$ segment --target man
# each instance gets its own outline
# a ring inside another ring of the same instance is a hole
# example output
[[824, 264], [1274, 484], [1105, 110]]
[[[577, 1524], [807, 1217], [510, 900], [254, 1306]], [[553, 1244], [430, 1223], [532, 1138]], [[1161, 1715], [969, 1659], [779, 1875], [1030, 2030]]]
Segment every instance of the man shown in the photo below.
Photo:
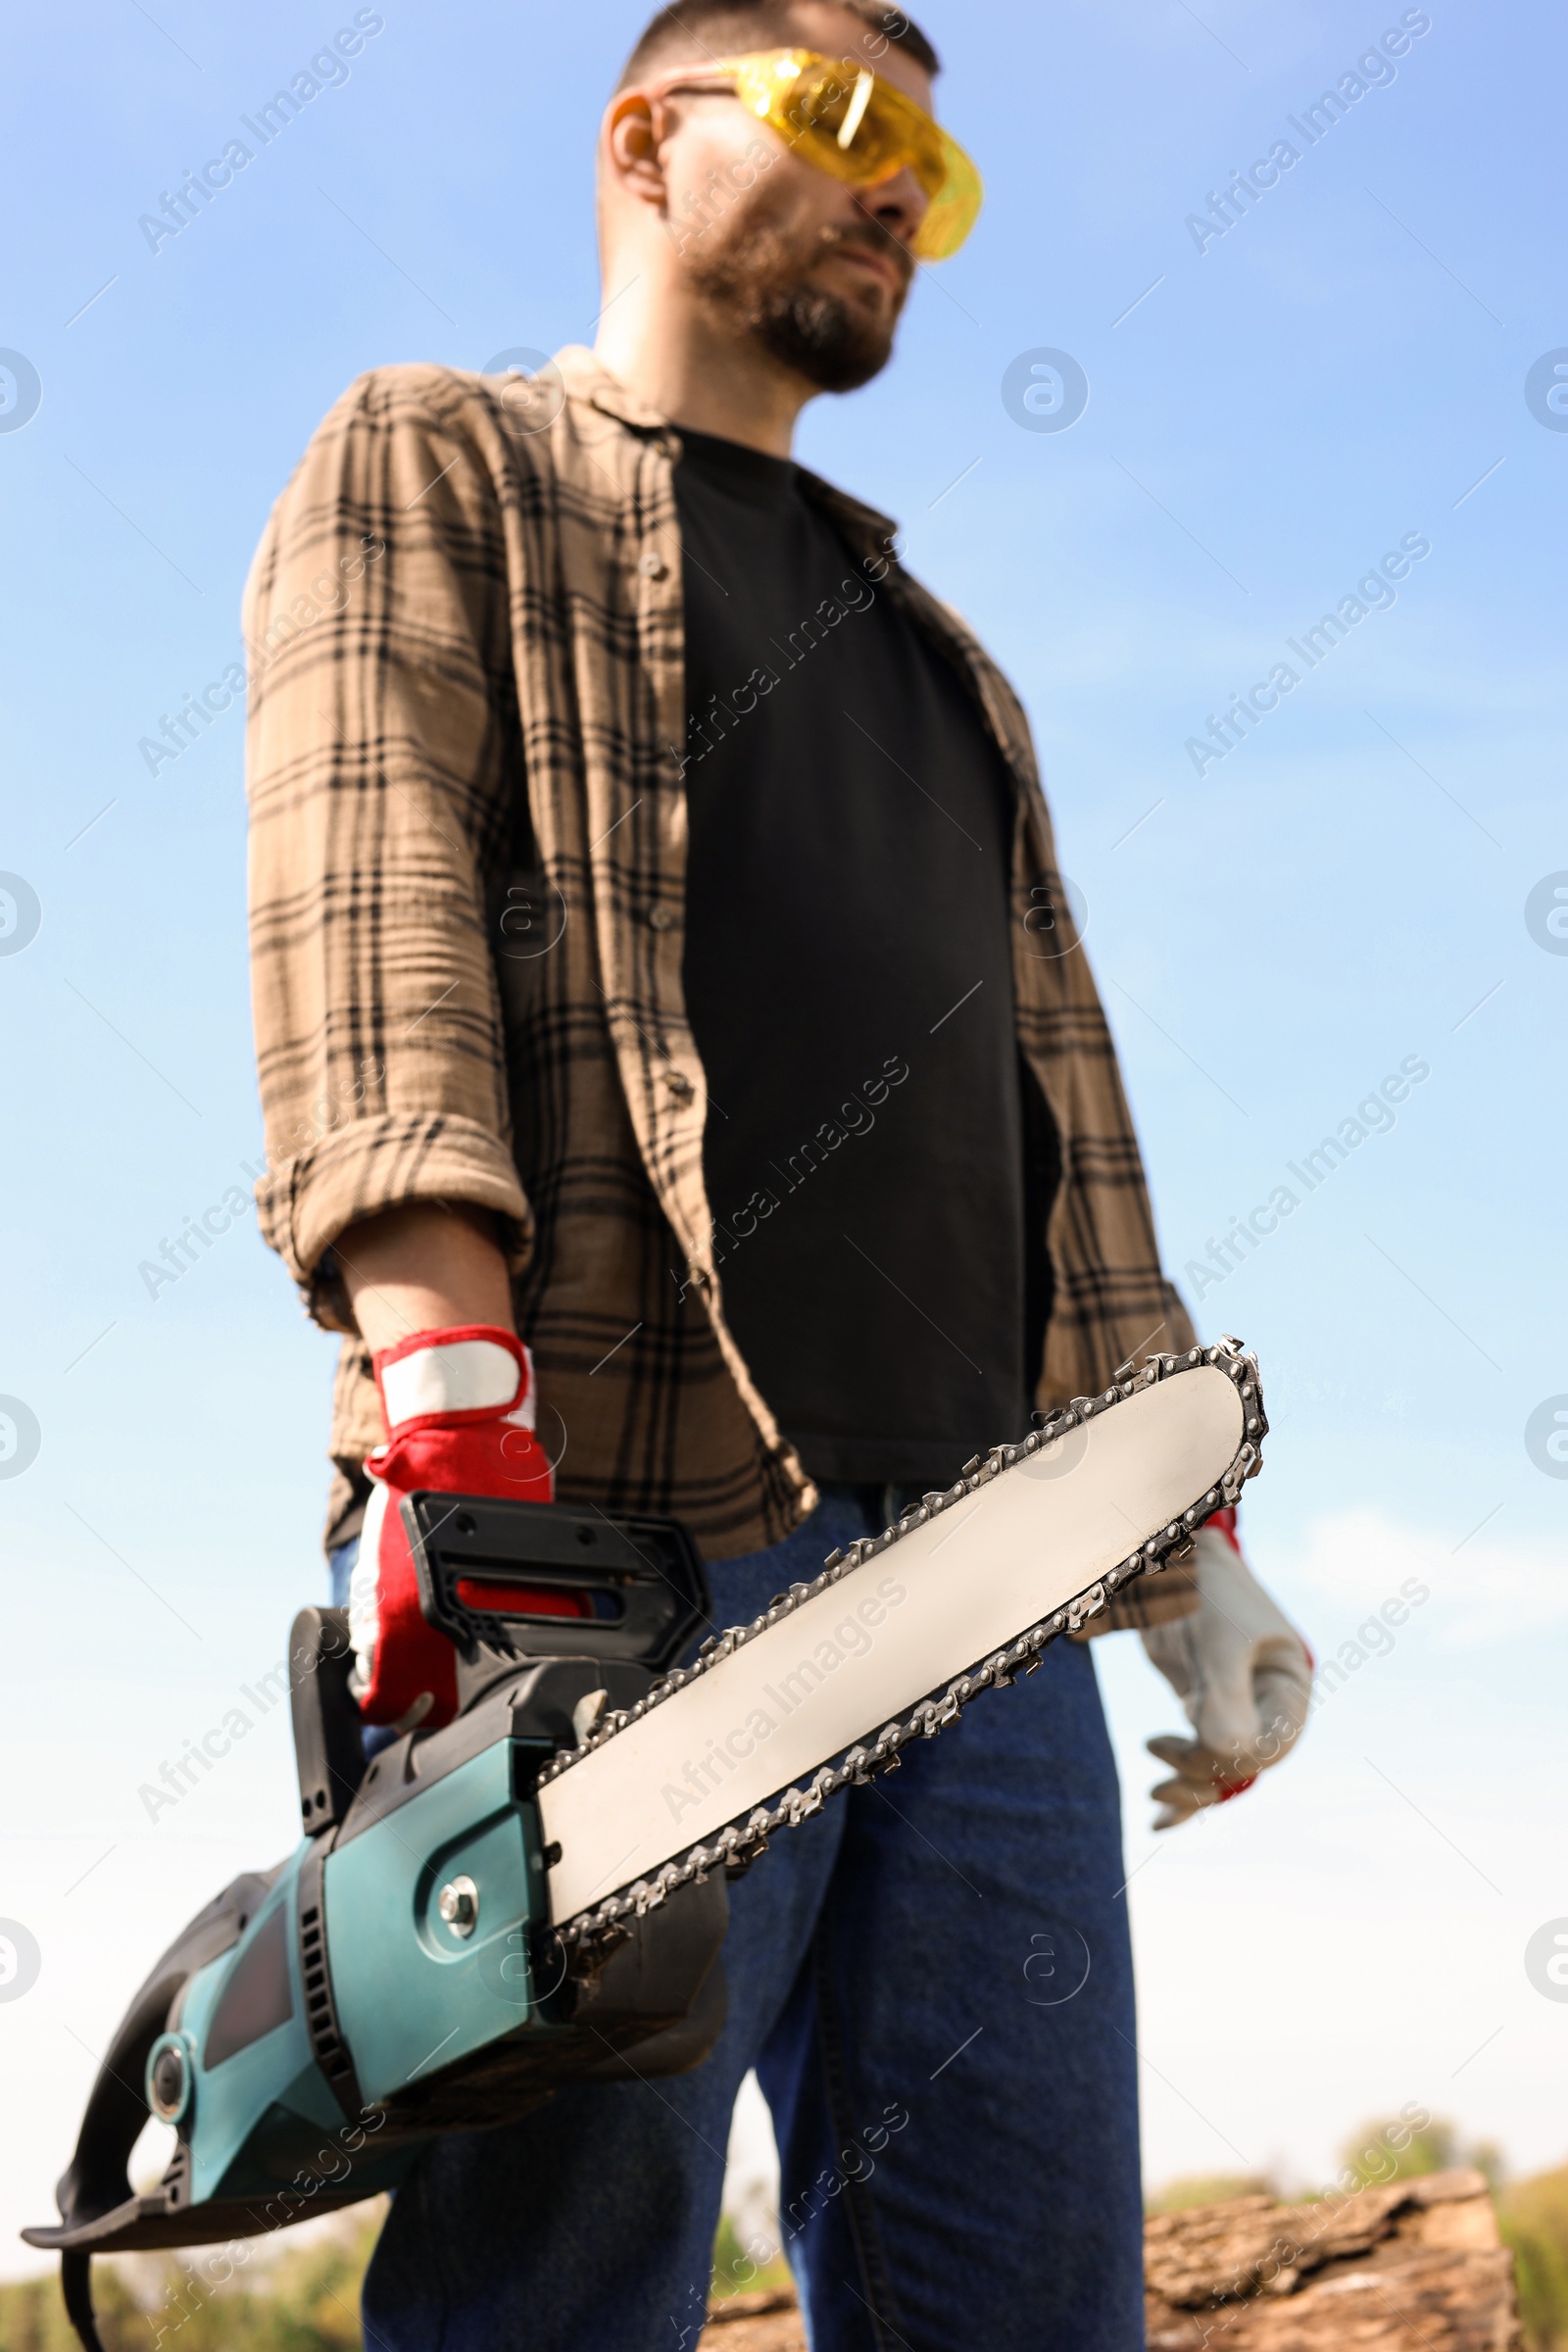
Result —
[[[333, 1566], [348, 1591], [366, 1720], [440, 1723], [454, 1704], [449, 1653], [418, 1618], [393, 1496], [412, 1484], [548, 1496], [680, 1517], [704, 1546], [718, 1625], [739, 1621], [1054, 1398], [1100, 1388], [1135, 1349], [1188, 1347], [1192, 1328], [1160, 1273], [1141, 1168], [1102, 1010], [1067, 915], [1022, 710], [961, 622], [903, 571], [889, 522], [791, 463], [792, 427], [808, 399], [864, 384], [885, 365], [917, 261], [953, 250], [979, 203], [972, 168], [930, 117], [934, 51], [908, 20], [868, 0], [688, 0], [650, 25], [605, 117], [599, 156], [605, 307], [595, 354], [570, 349], [530, 381], [409, 366], [362, 378], [323, 423], [273, 515], [249, 587], [248, 635], [267, 654], [251, 713], [256, 1018], [270, 1154], [262, 1212], [318, 1322], [347, 1334], [334, 1409]], [[1123, 2352], [1143, 2339], [1133, 2001], [1114, 1773], [1088, 1648], [1058, 1644], [1024, 1690], [980, 1704], [890, 1785], [848, 1792], [733, 1888], [728, 2025], [710, 2062], [678, 2081], [571, 2090], [520, 2125], [441, 2143], [400, 2191], [367, 2281], [368, 2339], [401, 2351], [625, 2352], [696, 2341], [736, 2086], [757, 2067], [782, 2149], [784, 2232], [819, 2352], [958, 2343]], [[1197, 1562], [1120, 1599], [1109, 1622], [1144, 1625], [1200, 1736], [1162, 1742], [1166, 1822], [1243, 1787], [1305, 1713], [1302, 1645], [1212, 1529]]]

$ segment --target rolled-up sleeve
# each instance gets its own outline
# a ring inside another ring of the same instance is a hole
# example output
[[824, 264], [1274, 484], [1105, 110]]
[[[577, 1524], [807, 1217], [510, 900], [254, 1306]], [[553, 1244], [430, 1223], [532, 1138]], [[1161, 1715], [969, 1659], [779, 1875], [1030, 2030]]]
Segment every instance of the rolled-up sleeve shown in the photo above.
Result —
[[269, 1165], [256, 1191], [262, 1226], [323, 1325], [352, 1330], [331, 1246], [351, 1223], [393, 1206], [428, 1200], [494, 1211], [514, 1266], [524, 1262], [532, 1228], [511, 1150], [500, 1003], [485, 923], [485, 883], [527, 803], [509, 628], [508, 585], [496, 485], [445, 371], [407, 367], [363, 377], [323, 421], [271, 515], [247, 585], [244, 619], [250, 677], [248, 770], [253, 1006]]

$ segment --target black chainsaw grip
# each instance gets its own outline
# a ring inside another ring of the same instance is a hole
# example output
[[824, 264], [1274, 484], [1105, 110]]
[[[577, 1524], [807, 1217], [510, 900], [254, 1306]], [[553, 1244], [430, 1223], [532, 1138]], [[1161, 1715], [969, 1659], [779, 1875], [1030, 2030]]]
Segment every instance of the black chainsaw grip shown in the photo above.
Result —
[[295, 1615], [289, 1642], [290, 1703], [303, 1831], [308, 1838], [343, 1822], [366, 1770], [362, 1716], [349, 1687], [354, 1661], [347, 1611], [309, 1607]]
[[[57, 2185], [57, 2204], [66, 2227], [92, 2220], [124, 2202], [131, 2195], [127, 2163], [149, 2114], [142, 2086], [147, 2058], [189, 1973], [171, 1953], [143, 1984], [105, 2055], [85, 2111], [72, 2164]], [[68, 2250], [62, 2254], [61, 2284], [67, 2315], [85, 2352], [103, 2352], [92, 2304], [89, 2253]]]
[[127, 2175], [128, 2159], [149, 2115], [142, 2081], [153, 2042], [165, 2031], [170, 2011], [189, 1973], [172, 1951], [143, 1984], [105, 2055], [87, 2103], [71, 2166], [57, 2184], [57, 2199], [63, 2224], [72, 2228], [112, 2210], [131, 2195]]

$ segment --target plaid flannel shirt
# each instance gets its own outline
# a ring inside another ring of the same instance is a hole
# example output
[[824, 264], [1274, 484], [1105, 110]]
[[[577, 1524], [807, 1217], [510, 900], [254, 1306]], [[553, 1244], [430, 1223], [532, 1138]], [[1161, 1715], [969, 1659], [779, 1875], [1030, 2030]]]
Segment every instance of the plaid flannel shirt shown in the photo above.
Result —
[[[682, 998], [686, 829], [682, 550], [672, 481], [678, 435], [579, 348], [532, 384], [419, 365], [363, 376], [325, 417], [270, 518], [246, 590], [254, 1010], [270, 1170], [256, 1188], [262, 1225], [320, 1325], [344, 1333], [331, 1433], [338, 1518], [365, 1454], [385, 1440], [376, 1393], [345, 1296], [333, 1244], [354, 1221], [411, 1201], [491, 1212], [512, 1265], [517, 1321], [537, 1363], [541, 1426], [563, 1498], [681, 1518], [712, 1559], [775, 1543], [811, 1507], [812, 1488], [739, 1352], [723, 1314], [723, 1250], [703, 1184], [705, 1081]], [[808, 473], [804, 481], [880, 591], [894, 596], [966, 681], [1017, 785], [1012, 889], [1016, 1031], [1061, 1135], [1062, 1177], [1048, 1230], [1056, 1285], [1039, 1401], [1097, 1391], [1134, 1350], [1193, 1345], [1187, 1314], [1162, 1276], [1137, 1144], [1086, 953], [1072, 939], [1026, 721], [1014, 696], [962, 622], [901, 568], [889, 520]], [[1174, 1568], [1098, 1622], [1147, 1623], [1196, 1606], [1190, 1573]], [[767, 1023], [759, 1008], [759, 1083], [765, 1082]]]

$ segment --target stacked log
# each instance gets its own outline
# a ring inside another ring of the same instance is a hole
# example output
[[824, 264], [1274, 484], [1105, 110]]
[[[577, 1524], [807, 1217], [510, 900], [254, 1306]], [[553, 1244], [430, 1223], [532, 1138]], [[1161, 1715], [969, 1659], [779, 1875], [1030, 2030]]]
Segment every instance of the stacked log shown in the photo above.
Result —
[[787, 2291], [737, 2295], [711, 2306], [709, 2325], [701, 2337], [698, 2352], [807, 2352], [804, 2328], [793, 2292]]
[[1486, 2180], [1479, 2172], [1452, 2170], [1293, 2208], [1263, 2195], [1151, 2218], [1145, 2230], [1149, 2352], [1520, 2352], [1510, 2254], [1501, 2245]]
[[[1262, 2194], [1150, 2218], [1145, 2231], [1149, 2352], [1520, 2352], [1510, 2254], [1501, 2246], [1486, 2180], [1478, 2172], [1454, 2170], [1294, 2207]], [[701, 2342], [705, 2352], [805, 2352], [805, 2336], [792, 2294], [740, 2295], [714, 2307]]]

